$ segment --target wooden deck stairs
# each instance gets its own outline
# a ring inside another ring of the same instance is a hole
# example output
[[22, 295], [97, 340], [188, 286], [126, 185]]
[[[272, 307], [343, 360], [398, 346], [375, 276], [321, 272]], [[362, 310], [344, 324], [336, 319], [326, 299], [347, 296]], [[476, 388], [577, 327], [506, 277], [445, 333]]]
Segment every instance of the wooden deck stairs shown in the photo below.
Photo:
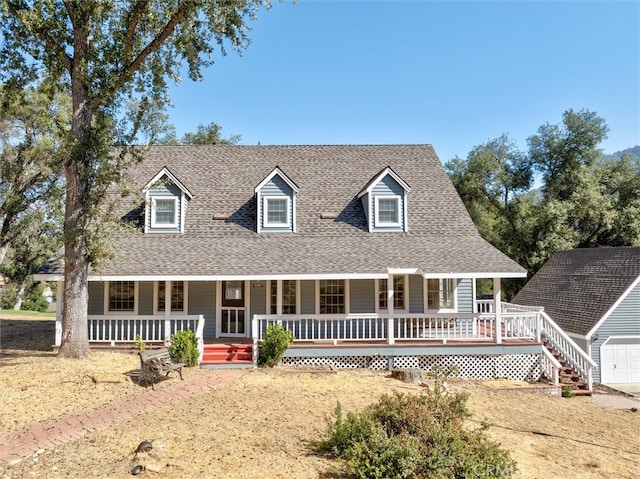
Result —
[[582, 379], [576, 370], [571, 366], [568, 363], [561, 353], [554, 348], [544, 336], [542, 340], [544, 346], [557, 360], [561, 365], [559, 376], [559, 381], [561, 386], [571, 388], [572, 393], [577, 396], [591, 396], [592, 392], [589, 388], [588, 383]]
[[250, 344], [228, 343], [212, 343], [204, 345], [204, 352], [200, 367], [205, 368], [244, 368], [253, 367], [253, 346]]

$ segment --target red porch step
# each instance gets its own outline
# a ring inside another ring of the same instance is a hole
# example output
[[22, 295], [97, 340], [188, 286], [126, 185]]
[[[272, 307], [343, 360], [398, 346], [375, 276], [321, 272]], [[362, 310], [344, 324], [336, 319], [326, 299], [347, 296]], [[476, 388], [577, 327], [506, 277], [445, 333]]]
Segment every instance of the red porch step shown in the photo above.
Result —
[[204, 349], [203, 358], [200, 364], [201, 367], [247, 367], [253, 365], [253, 349], [252, 345], [242, 344], [205, 344]]

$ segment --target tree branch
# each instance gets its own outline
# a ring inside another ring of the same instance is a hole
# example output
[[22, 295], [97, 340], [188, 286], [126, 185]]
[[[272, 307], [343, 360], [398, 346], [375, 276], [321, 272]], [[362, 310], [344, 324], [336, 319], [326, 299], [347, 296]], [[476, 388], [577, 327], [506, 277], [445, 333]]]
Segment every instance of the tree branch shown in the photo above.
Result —
[[130, 14], [130, 20], [127, 27], [124, 44], [124, 62], [126, 63], [130, 62], [133, 48], [133, 42], [136, 28], [143, 11], [145, 10], [148, 5], [148, 0], [141, 0], [136, 2]]

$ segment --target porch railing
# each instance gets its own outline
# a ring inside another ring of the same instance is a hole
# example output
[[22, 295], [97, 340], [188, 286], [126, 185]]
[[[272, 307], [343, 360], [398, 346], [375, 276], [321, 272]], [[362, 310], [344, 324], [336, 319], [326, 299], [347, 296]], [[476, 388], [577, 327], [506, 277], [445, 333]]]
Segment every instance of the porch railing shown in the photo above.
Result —
[[435, 340], [445, 343], [449, 341], [497, 341], [497, 338], [535, 340], [537, 336], [537, 315], [534, 311], [501, 315], [501, 336], [496, 335], [496, 314], [455, 313], [447, 314], [400, 314], [391, 316], [386, 314], [322, 315], [254, 315], [251, 323], [254, 341], [262, 341], [269, 324], [279, 324], [293, 333], [295, 341], [331, 341], [335, 343], [339, 341], [385, 341], [392, 342], [396, 340], [416, 341]]
[[193, 330], [200, 345], [202, 341], [204, 325], [204, 315], [173, 316], [168, 318], [156, 316], [115, 316], [89, 315], [88, 320], [88, 334], [90, 342], [107, 343], [114, 345], [118, 343], [134, 343], [138, 335], [143, 342], [167, 342], [174, 333], [183, 330]]

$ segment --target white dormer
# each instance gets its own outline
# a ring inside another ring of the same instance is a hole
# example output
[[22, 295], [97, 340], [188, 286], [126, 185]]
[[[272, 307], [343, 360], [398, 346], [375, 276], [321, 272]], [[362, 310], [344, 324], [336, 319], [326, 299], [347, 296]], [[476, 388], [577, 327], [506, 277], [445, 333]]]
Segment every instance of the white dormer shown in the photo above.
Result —
[[387, 167], [369, 181], [357, 196], [361, 200], [368, 224], [368, 232], [408, 232], [407, 209], [407, 197], [411, 187], [389, 167]]
[[276, 233], [283, 232], [296, 232], [296, 196], [299, 189], [297, 185], [291, 180], [276, 166], [272, 172], [255, 188], [256, 207], [257, 217], [257, 233], [263, 233], [272, 232]]
[[147, 183], [143, 189], [145, 196], [145, 233], [184, 233], [187, 203], [192, 197], [191, 192], [165, 167]]

